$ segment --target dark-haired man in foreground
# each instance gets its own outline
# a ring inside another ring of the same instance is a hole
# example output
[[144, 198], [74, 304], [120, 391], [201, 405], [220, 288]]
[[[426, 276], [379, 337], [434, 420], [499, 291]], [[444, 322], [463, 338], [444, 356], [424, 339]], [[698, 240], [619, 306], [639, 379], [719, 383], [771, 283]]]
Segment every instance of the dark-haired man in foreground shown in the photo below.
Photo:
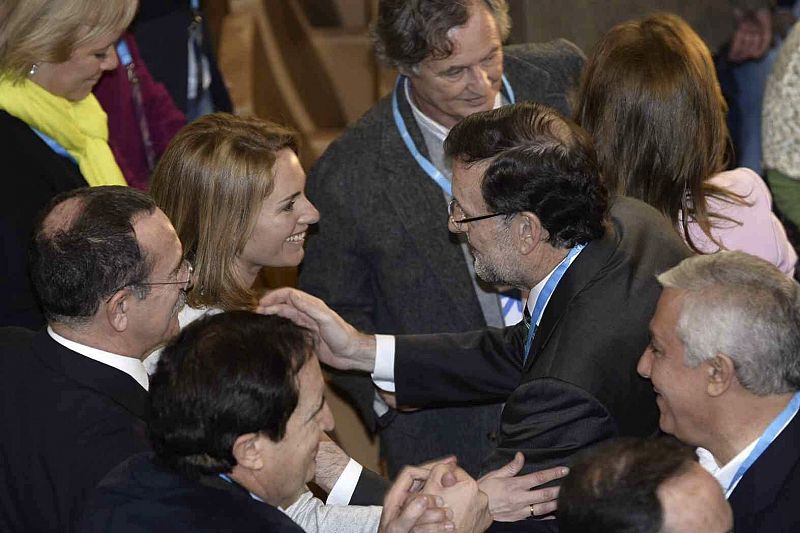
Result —
[[37, 227], [31, 252], [31, 275], [49, 326], [36, 333], [22, 328], [0, 328], [0, 479], [0, 531], [73, 531], [89, 492], [108, 471], [131, 454], [147, 449], [143, 423], [149, 378], [141, 361], [157, 346], [178, 333], [177, 315], [191, 276], [190, 267], [183, 259], [181, 244], [171, 224], [149, 196], [126, 187], [81, 188], [56, 198]]
[[520, 104], [471, 115], [453, 128], [444, 144], [447, 154], [454, 159], [453, 200], [450, 205], [450, 230], [466, 235], [477, 275], [489, 283], [504, 283], [530, 291], [526, 307], [531, 317], [513, 327], [456, 334], [377, 336], [361, 334], [317, 299], [294, 289], [277, 290], [264, 299], [265, 309], [315, 324], [327, 348], [319, 353], [323, 361], [338, 368], [371, 373], [378, 386], [396, 393], [397, 405], [418, 407], [505, 401], [497, 450], [485, 461], [485, 470], [505, 463], [519, 450], [525, 454], [527, 471], [563, 463], [582, 448], [614, 436], [647, 436], [656, 429], [657, 411], [653, 390], [636, 373], [636, 363], [648, 340], [647, 325], [661, 290], [654, 276], [677, 263], [689, 253], [677, 234], [655, 210], [638, 201], [622, 198], [609, 199], [602, 184], [591, 140], [581, 128], [548, 107], [536, 104]]
[[[323, 395], [324, 385], [311, 333], [282, 318], [239, 311], [207, 317], [189, 325], [163, 353], [151, 384], [149, 434], [155, 454], [136, 455], [112, 471], [96, 490], [81, 531], [179, 531], [292, 532], [303, 530], [279, 510], [292, 504], [315, 474], [315, 455], [323, 432], [333, 430], [334, 420]], [[430, 531], [482, 532], [490, 523], [486, 498], [473, 479], [453, 464], [441, 464], [428, 470], [411, 467], [403, 471], [387, 495], [379, 530], [386, 533], [409, 531], [416, 525]], [[338, 524], [341, 531], [361, 531], [359, 523]], [[424, 482], [424, 494], [414, 494]]]
[[699, 465], [693, 449], [671, 438], [646, 439], [615, 439], [600, 445], [574, 463], [568, 476], [563, 480], [559, 500], [559, 521], [561, 533], [612, 533], [623, 532], [650, 533], [683, 533], [687, 532], [730, 533], [733, 527], [733, 514], [717, 481]]

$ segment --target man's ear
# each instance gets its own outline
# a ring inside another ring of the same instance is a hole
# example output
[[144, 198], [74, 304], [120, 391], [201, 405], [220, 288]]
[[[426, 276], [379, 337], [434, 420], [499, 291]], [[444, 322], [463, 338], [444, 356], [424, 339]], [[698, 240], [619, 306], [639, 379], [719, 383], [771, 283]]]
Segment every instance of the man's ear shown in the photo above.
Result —
[[517, 214], [512, 221], [512, 226], [520, 252], [525, 256], [537, 248], [542, 241], [546, 241], [549, 236], [548, 232], [543, 228], [539, 219], [535, 214], [531, 212], [524, 211]]
[[131, 303], [130, 299], [134, 297], [129, 287], [125, 287], [114, 294], [108, 301], [104, 303], [106, 317], [108, 322], [113, 329], [118, 332], [122, 332], [126, 330], [128, 326], [129, 314]]
[[715, 357], [703, 363], [706, 371], [707, 389], [707, 393], [712, 397], [719, 397], [731, 387], [736, 377], [735, 366], [730, 357], [719, 352]]
[[263, 448], [266, 444], [267, 437], [257, 433], [247, 433], [239, 436], [235, 441], [232, 449], [232, 453], [238, 465], [251, 470], [259, 470], [264, 467], [262, 455]]

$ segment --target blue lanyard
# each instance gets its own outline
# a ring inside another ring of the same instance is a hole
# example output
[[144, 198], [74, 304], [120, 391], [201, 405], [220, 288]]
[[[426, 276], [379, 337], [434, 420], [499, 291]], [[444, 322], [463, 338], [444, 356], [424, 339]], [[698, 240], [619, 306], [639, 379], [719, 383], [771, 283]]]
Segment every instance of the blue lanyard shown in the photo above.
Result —
[[56, 140], [52, 138], [40, 131], [35, 128], [31, 127], [31, 130], [45, 142], [53, 151], [59, 155], [67, 158], [77, 164], [77, 160], [60, 144]]
[[800, 392], [798, 392], [784, 409], [770, 424], [759, 439], [755, 447], [739, 468], [730, 483], [726, 491], [726, 497], [728, 497], [733, 488], [760, 456], [776, 438], [785, 425], [795, 416], [800, 408]]
[[116, 51], [120, 61], [124, 67], [129, 66], [132, 62], [132, 57], [128, 47], [124, 39], [120, 39], [116, 46]]
[[190, 2], [190, 6], [193, 11], [199, 11], [200, 7], [200, 1], [198, 0], [191, 0]]
[[575, 257], [585, 246], [584, 244], [578, 244], [571, 249], [567, 255], [556, 268], [537, 297], [531, 317], [531, 321], [526, 340], [525, 349], [523, 356], [523, 366], [526, 361], [531, 348], [534, 335], [545, 306], [551, 295]]
[[[398, 94], [405, 77], [401, 75], [398, 77], [392, 98], [392, 110], [395, 123], [401, 138], [412, 156], [419, 165], [428, 175], [448, 196], [452, 196], [452, 187], [450, 182], [435, 166], [431, 161], [423, 156], [416, 147], [403, 118], [400, 113], [398, 101]], [[502, 75], [502, 82], [507, 94], [508, 101], [513, 104], [515, 101], [514, 93], [505, 75]]]
[[[221, 472], [218, 476], [229, 483], [235, 485], [237, 484], [226, 474], [222, 473]], [[251, 498], [257, 501], [264, 503], [266, 503], [264, 500], [255, 494], [249, 491], [248, 492]]]
[[129, 66], [132, 62], [132, 57], [128, 47], [124, 39], [120, 39], [116, 46], [116, 51], [120, 61], [124, 67]]

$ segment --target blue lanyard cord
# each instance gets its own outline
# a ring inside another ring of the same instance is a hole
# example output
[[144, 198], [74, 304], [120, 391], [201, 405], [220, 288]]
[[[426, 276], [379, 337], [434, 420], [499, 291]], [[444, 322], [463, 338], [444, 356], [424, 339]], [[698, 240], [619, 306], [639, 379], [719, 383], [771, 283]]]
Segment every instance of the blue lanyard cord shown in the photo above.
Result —
[[31, 130], [38, 136], [56, 153], [61, 156], [69, 159], [76, 164], [78, 164], [76, 159], [60, 144], [54, 139], [50, 137], [44, 133], [32, 127], [31, 126]]
[[[435, 166], [432, 162], [420, 153], [413, 140], [402, 116], [399, 109], [398, 96], [401, 90], [401, 85], [406, 77], [402, 76], [398, 77], [392, 97], [392, 111], [394, 120], [400, 136], [412, 157], [423, 170], [448, 196], [452, 196], [452, 187], [450, 182]], [[514, 94], [509, 82], [504, 75], [502, 81], [508, 101], [513, 104], [515, 100]]]
[[523, 354], [523, 365], [525, 364], [531, 348], [534, 335], [545, 306], [556, 287], [575, 257], [585, 246], [584, 244], [578, 244], [571, 249], [567, 255], [556, 268], [537, 297], [531, 317], [531, 320], [525, 344], [525, 350]]
[[515, 95], [513, 89], [504, 74], [501, 78], [504, 87], [506, 91], [507, 99], [511, 105], [515, 103]]
[[[237, 484], [226, 474], [222, 473], [221, 472], [218, 476], [229, 483], [235, 485]], [[251, 498], [260, 502], [265, 503], [265, 501], [257, 495], [249, 491], [248, 492]]]
[[120, 39], [117, 43], [116, 47], [116, 51], [119, 58], [120, 62], [125, 67], [129, 66], [132, 62], [132, 57], [128, 47], [124, 39]]
[[766, 429], [757, 442], [755, 447], [741, 465], [732, 479], [726, 491], [726, 497], [729, 497], [732, 490], [747, 471], [758, 459], [777, 437], [786, 424], [795, 416], [800, 408], [800, 392], [798, 392], [784, 409], [770, 424]]
[[452, 189], [451, 184], [447, 178], [435, 167], [431, 161], [423, 156], [417, 148], [399, 111], [398, 96], [403, 78], [403, 76], [399, 76], [393, 93], [392, 102], [392, 109], [394, 120], [401, 138], [412, 156], [419, 165], [437, 184], [448, 196], [452, 196]]
[[190, 2], [190, 6], [193, 11], [199, 11], [200, 7], [200, 0], [191, 0]]

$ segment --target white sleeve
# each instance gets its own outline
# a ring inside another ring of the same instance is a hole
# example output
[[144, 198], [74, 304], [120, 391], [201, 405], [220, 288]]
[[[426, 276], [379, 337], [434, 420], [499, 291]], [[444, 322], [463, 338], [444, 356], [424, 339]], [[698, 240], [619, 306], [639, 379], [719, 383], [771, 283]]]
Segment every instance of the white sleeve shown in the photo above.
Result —
[[379, 527], [382, 507], [376, 506], [356, 506], [326, 505], [320, 500], [314, 497], [310, 492], [306, 491], [288, 508], [282, 511], [308, 533], [376, 533]]
[[388, 392], [395, 392], [394, 373], [395, 351], [395, 337], [391, 335], [375, 335], [376, 341], [376, 353], [374, 370], [371, 375], [374, 382], [379, 388]]

